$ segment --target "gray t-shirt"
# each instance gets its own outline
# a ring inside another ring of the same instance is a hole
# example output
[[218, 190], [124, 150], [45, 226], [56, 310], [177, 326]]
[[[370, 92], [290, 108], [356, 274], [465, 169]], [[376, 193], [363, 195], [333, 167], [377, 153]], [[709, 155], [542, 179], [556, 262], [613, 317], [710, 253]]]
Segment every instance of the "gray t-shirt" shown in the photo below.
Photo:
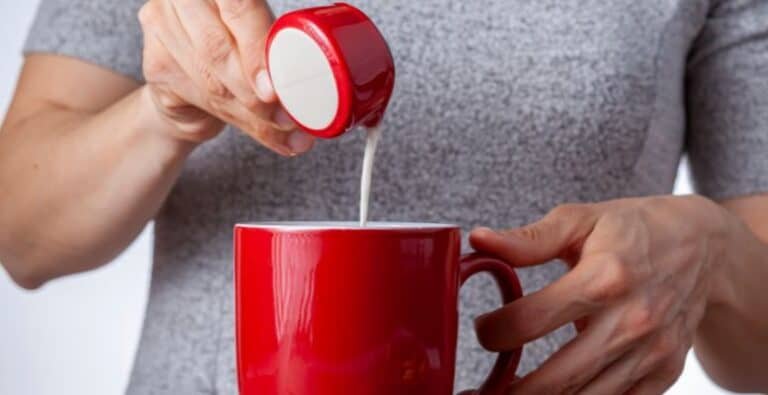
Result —
[[[371, 15], [389, 41], [397, 63], [398, 78], [375, 170], [372, 206], [372, 219], [455, 222], [467, 229], [475, 225], [511, 227], [533, 221], [557, 204], [670, 193], [682, 153], [688, 153], [698, 192], [716, 199], [768, 191], [768, 0], [497, 0], [475, 1], [421, 0], [363, 0], [351, 2]], [[231, 243], [233, 223], [257, 220], [355, 220], [364, 135], [352, 132], [336, 140], [321, 142], [312, 153], [292, 160], [276, 156], [235, 130], [230, 129], [194, 151], [156, 221], [154, 265], [147, 315], [128, 394], [236, 394]], [[25, 47], [27, 52], [46, 52], [74, 56], [141, 80], [141, 32], [135, 16], [142, 0], [44, 0]], [[457, 389], [476, 385], [491, 363], [471, 334], [471, 317], [498, 306], [497, 295], [488, 278], [478, 278], [462, 291]], [[522, 371], [532, 369], [571, 336], [570, 327], [526, 347]], [[519, 271], [527, 293], [546, 285], [564, 272], [561, 266], [555, 263]], [[276, 13], [321, 2], [304, 0], [271, 1]]]

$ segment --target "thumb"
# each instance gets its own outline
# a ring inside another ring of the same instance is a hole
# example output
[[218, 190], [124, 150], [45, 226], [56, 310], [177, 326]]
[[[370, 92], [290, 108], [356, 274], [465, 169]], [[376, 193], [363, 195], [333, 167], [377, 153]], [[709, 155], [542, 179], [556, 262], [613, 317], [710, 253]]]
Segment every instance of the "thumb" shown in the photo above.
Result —
[[595, 206], [569, 204], [556, 207], [540, 220], [534, 223], [518, 228], [496, 231], [489, 228], [477, 228], [470, 233], [470, 243], [476, 250], [494, 255], [504, 259], [515, 266], [530, 266], [545, 263], [556, 258], [568, 259], [578, 252], [584, 241], [593, 229], [598, 217]]

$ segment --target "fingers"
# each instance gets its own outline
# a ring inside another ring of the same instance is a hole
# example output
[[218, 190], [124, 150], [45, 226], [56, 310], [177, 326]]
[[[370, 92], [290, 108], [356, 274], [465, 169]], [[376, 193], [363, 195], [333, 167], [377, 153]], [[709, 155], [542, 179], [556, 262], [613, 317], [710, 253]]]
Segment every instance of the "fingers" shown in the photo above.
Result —
[[574, 394], [587, 382], [623, 354], [626, 350], [607, 347], [611, 335], [616, 324], [609, 319], [602, 319], [599, 324], [592, 325], [580, 335], [569, 342], [547, 360], [540, 367], [519, 380], [512, 383], [510, 387], [511, 393], [534, 394]]
[[655, 369], [659, 368], [663, 364], [670, 358], [674, 357], [673, 353], [683, 352], [677, 342], [668, 335], [660, 335], [645, 342], [626, 354], [603, 371], [588, 384], [579, 391], [583, 395], [596, 394], [623, 394]]
[[[678, 339], [674, 330], [668, 331], [645, 342], [627, 354], [603, 371], [593, 380], [578, 392], [582, 394], [588, 395], [613, 394], [622, 394], [637, 386], [648, 378], [652, 379], [646, 384], [642, 384], [641, 387], [652, 384], [656, 385], [665, 384], [656, 394], [661, 394], [679, 375], [683, 365], [688, 347]], [[673, 381], [655, 379], [656, 375], [665, 378], [672, 377]]]
[[262, 69], [257, 72], [255, 79], [255, 90], [258, 97], [262, 100], [267, 103], [271, 103], [277, 101], [277, 95], [275, 90], [271, 79], [266, 69]]
[[668, 363], [658, 369], [642, 379], [631, 387], [625, 394], [628, 395], [661, 395], [674, 384], [683, 372], [684, 364], [684, 360], [670, 360]]
[[235, 123], [239, 128], [268, 148], [285, 156], [294, 156], [308, 151], [312, 149], [316, 141], [315, 137], [304, 132], [298, 130], [287, 132], [276, 130], [269, 127], [262, 123], [251, 126], [240, 126]]
[[[589, 316], [598, 311], [607, 309], [621, 301], [631, 294], [636, 275], [630, 266], [617, 255], [610, 253], [593, 253], [582, 257], [572, 270], [551, 284], [535, 292], [525, 296], [491, 313], [479, 317], [476, 321], [477, 336], [481, 344], [491, 350], [497, 351], [514, 349], [527, 342], [538, 338], [562, 326], [572, 322], [580, 323], [580, 331], [584, 330], [584, 324]], [[628, 334], [640, 332], [639, 336], [643, 336], [657, 327], [661, 323], [660, 312], [663, 305], [654, 310], [642, 303], [638, 302], [627, 309], [629, 325], [635, 325], [629, 329]]]
[[593, 279], [593, 265], [577, 265], [576, 268], [545, 288], [512, 302], [493, 312], [478, 317], [475, 322], [476, 332], [480, 343], [487, 349], [493, 351], [513, 350], [528, 342], [536, 339], [566, 324], [579, 320], [603, 306], [590, 298], [584, 292], [589, 282]]
[[263, 58], [265, 37], [274, 19], [271, 11], [266, 1], [250, 0], [215, 0], [221, 19], [227, 27], [233, 38], [238, 51], [242, 69], [245, 77], [264, 102], [274, 102], [276, 97], [268, 76], [264, 69]]
[[[145, 37], [151, 35], [160, 45], [165, 54], [161, 54], [160, 51], [152, 51], [145, 47], [145, 54], [144, 65], [151, 64], [161, 58], [170, 57], [186, 79], [191, 80], [196, 88], [194, 94], [183, 97], [200, 108], [206, 108], [208, 99], [206, 97], [210, 91], [222, 92], [226, 89], [222, 86], [213, 86], [214, 80], [205, 81], [193, 65], [199, 62], [194, 57], [194, 51], [175, 10], [169, 1], [154, 1], [146, 4], [141, 10], [139, 15]], [[189, 85], [179, 82], [179, 86], [174, 86], [175, 89], [185, 89], [189, 91]]]
[[160, 41], [154, 31], [146, 30], [144, 36], [144, 53], [143, 72], [148, 85], [152, 86], [149, 97], [165, 119], [172, 123], [178, 132], [177, 136], [185, 140], [200, 142], [207, 140], [216, 135], [223, 126], [220, 120], [211, 116], [199, 107], [192, 103], [204, 103], [201, 92], [194, 85], [185, 83], [189, 78], [183, 71], [174, 58]]
[[[279, 106], [261, 101], [254, 88], [255, 82], [245, 70], [235, 38], [223, 20], [217, 5], [211, 1], [189, 0], [152, 0], [143, 7], [139, 17], [146, 34], [158, 41], [186, 80], [163, 85], [168, 91], [166, 97], [176, 96], [220, 119], [237, 127], [257, 140], [265, 146], [282, 155], [291, 156], [308, 151], [314, 144], [315, 140], [313, 136], [295, 130], [296, 126]], [[244, 36], [248, 22], [254, 24], [248, 37], [259, 37], [250, 39], [243, 38], [239, 41], [248, 45], [249, 40], [261, 40], [271, 20], [271, 15], [265, 5], [259, 12], [257, 6], [253, 5], [253, 12], [246, 6], [249, 1], [237, 1], [244, 13], [240, 20], [231, 3], [225, 14]], [[145, 65], [163, 63], [157, 61], [159, 50], [145, 55]], [[255, 49], [253, 57], [249, 62], [259, 62], [263, 52]], [[271, 84], [268, 80], [259, 83], [263, 90], [272, 91]], [[169, 80], [167, 76], [156, 76], [162, 72], [157, 72], [154, 81]]]
[[592, 230], [597, 220], [597, 214], [594, 206], [586, 205], [563, 205], [555, 208], [538, 222], [519, 228], [496, 232], [487, 228], [480, 228], [473, 231], [470, 235], [470, 242], [475, 249], [501, 257], [516, 266], [526, 266], [540, 264], [556, 258], [569, 258], [575, 253]]
[[189, 64], [202, 79], [205, 88], [211, 92], [212, 99], [226, 99], [233, 96], [248, 109], [266, 119], [271, 115], [266, 113], [267, 109], [256, 96], [252, 86], [246, 79], [243, 73], [239, 56], [233, 39], [226, 27], [219, 17], [217, 9], [209, 1], [191, 0], [174, 0], [169, 3], [173, 8], [193, 50]]
[[[536, 370], [511, 386], [522, 393], [583, 393], [588, 394], [623, 393], [653, 372], [660, 370], [679, 374], [686, 353], [690, 346], [683, 316], [665, 326], [660, 316], [639, 302], [601, 308], [600, 313], [590, 316], [590, 325], [574, 339], [554, 354]], [[515, 332], [513, 327], [508, 333]]]

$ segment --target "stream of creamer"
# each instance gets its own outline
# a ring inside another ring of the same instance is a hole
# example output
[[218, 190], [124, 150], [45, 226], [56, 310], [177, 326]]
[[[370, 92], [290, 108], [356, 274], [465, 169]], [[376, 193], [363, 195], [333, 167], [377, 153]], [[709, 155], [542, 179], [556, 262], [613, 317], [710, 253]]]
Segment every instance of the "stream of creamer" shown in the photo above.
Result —
[[381, 127], [377, 126], [372, 128], [367, 129], [367, 132], [362, 171], [360, 192], [359, 215], [359, 224], [362, 228], [366, 226], [368, 219], [372, 173], [375, 156], [378, 143], [381, 133]]

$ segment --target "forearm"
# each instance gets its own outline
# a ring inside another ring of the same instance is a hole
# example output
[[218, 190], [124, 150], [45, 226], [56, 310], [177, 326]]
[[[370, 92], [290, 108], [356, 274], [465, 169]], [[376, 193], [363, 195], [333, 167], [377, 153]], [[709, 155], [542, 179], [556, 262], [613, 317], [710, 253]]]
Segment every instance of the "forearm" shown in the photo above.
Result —
[[3, 191], [0, 200], [0, 260], [17, 282], [26, 287], [35, 287], [52, 278], [97, 267], [107, 262], [126, 247], [158, 210], [167, 195], [192, 144], [173, 138], [161, 129], [169, 126], [148, 105], [143, 89], [139, 89], [103, 111], [93, 114], [78, 114], [70, 111], [50, 109], [13, 125], [8, 125], [0, 134], [0, 183]]
[[729, 214], [732, 228], [728, 230], [720, 261], [715, 263], [720, 269], [713, 282], [711, 302], [697, 332], [694, 344], [696, 353], [705, 370], [721, 385], [735, 391], [752, 392], [768, 392], [768, 377], [766, 373], [768, 365], [768, 298], [766, 294], [768, 281], [768, 245], [758, 237], [735, 215]]

